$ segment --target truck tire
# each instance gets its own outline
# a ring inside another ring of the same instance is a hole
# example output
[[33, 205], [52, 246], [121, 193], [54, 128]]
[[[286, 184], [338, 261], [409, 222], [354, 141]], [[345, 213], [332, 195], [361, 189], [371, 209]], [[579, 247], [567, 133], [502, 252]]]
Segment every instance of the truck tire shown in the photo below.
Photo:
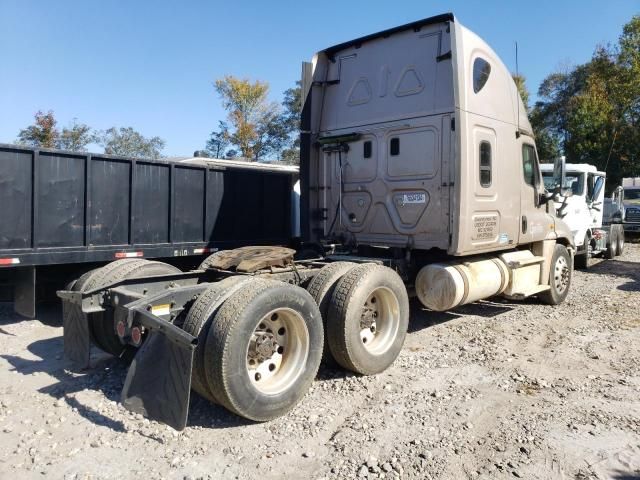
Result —
[[[139, 259], [122, 259], [110, 263], [101, 268], [95, 269], [80, 277], [73, 287], [78, 291], [87, 291], [106, 286], [125, 279], [151, 275], [158, 275], [176, 273], [181, 272], [177, 268], [162, 262]], [[115, 356], [131, 359], [137, 348], [122, 343], [115, 330], [113, 311], [108, 309], [104, 312], [93, 314], [89, 322], [90, 335], [95, 345], [102, 350]]]
[[609, 238], [607, 242], [606, 248], [604, 252], [604, 259], [613, 259], [616, 255], [617, 250], [618, 234], [616, 227], [612, 227], [609, 232]]
[[337, 284], [333, 293], [327, 319], [327, 334], [330, 350], [336, 361], [345, 368], [354, 372], [365, 375], [377, 374], [383, 371], [393, 363], [401, 351], [408, 328], [409, 312], [408, 294], [402, 280], [397, 273], [390, 268], [374, 264], [362, 264], [348, 271]]
[[[338, 282], [346, 273], [358, 264], [351, 262], [333, 262], [323, 267], [307, 286], [307, 290], [315, 300], [319, 308], [322, 318], [325, 333], [326, 331], [326, 325], [330, 302], [335, 287]], [[322, 360], [326, 365], [334, 367], [338, 365], [331, 353], [328, 344], [328, 336], [325, 334]]]
[[550, 305], [557, 305], [563, 302], [566, 298], [569, 292], [572, 277], [571, 258], [569, 253], [565, 246], [556, 243], [554, 248], [554, 252], [552, 257], [549, 282], [550, 286], [550, 290], [543, 292], [538, 295], [539, 300], [544, 303]]
[[218, 251], [206, 257], [200, 264], [198, 268], [198, 270], [206, 270], [211, 267], [210, 266], [220, 255], [222, 251]]
[[574, 257], [574, 267], [580, 269], [587, 270], [590, 265], [590, 240], [589, 236], [585, 233], [585, 238], [583, 244], [583, 249], [578, 252]]
[[189, 310], [182, 326], [183, 330], [198, 338], [198, 343], [194, 355], [192, 375], [192, 388], [203, 397], [214, 403], [218, 403], [207, 383], [204, 369], [206, 341], [211, 321], [219, 308], [219, 302], [232, 291], [237, 285], [251, 279], [240, 276], [233, 276], [213, 284], [198, 297]]
[[278, 281], [254, 278], [242, 286], [224, 302], [212, 321], [207, 338], [205, 350], [205, 373], [209, 387], [218, 401], [235, 414], [254, 421], [267, 421], [285, 414], [301, 400], [315, 378], [322, 357], [323, 331], [321, 316], [317, 305], [309, 293], [302, 288]]
[[620, 225], [618, 231], [618, 235], [616, 245], [616, 256], [618, 256], [622, 255], [624, 251], [625, 241], [625, 234], [622, 225]]

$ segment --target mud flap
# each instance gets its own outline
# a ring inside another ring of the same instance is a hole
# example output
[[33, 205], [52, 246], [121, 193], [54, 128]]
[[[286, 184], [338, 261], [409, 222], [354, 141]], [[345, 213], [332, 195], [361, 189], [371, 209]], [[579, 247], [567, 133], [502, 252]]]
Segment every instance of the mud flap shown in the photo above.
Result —
[[15, 268], [14, 311], [19, 314], [27, 318], [35, 318], [36, 314], [36, 266]]
[[81, 305], [67, 301], [63, 301], [63, 342], [64, 356], [73, 362], [77, 368], [84, 369], [89, 367], [90, 359], [90, 350], [91, 346], [90, 341], [88, 320], [82, 310]]
[[165, 423], [177, 430], [182, 430], [186, 427], [190, 395], [192, 369], [195, 350], [195, 345], [173, 341], [163, 333], [151, 329], [146, 340], [137, 353], [129, 369], [122, 392], [121, 401], [126, 408], [134, 412], [156, 421]]

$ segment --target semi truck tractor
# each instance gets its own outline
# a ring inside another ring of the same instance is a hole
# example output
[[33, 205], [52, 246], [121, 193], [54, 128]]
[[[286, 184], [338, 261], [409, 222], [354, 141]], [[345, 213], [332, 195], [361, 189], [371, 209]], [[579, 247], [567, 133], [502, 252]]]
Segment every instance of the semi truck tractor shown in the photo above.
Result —
[[610, 259], [623, 253], [624, 248], [623, 209], [620, 189], [615, 189], [610, 199], [605, 199], [606, 172], [598, 171], [595, 166], [584, 164], [565, 164], [564, 156], [560, 160], [562, 167], [554, 170], [554, 164], [541, 164], [541, 170], [546, 188], [552, 191], [560, 185], [571, 190], [571, 196], [564, 197], [562, 201], [555, 204], [558, 214], [572, 231], [576, 248], [574, 259], [575, 267], [584, 269], [588, 268], [592, 257], [601, 256]]
[[443, 14], [345, 42], [321, 51], [303, 66], [303, 97], [301, 143], [301, 253], [284, 247], [251, 246], [217, 252], [206, 259], [197, 270], [182, 272], [148, 260], [123, 259], [85, 274], [59, 294], [64, 306], [64, 349], [67, 357], [86, 367], [90, 359], [90, 344], [117, 356], [132, 358], [121, 399], [129, 409], [182, 430], [186, 424], [190, 389], [244, 418], [263, 422], [285, 414], [301, 400], [315, 377], [323, 357], [359, 375], [380, 374], [392, 364], [403, 347], [410, 316], [409, 296], [415, 294], [428, 310], [443, 311], [496, 295], [516, 300], [534, 296], [545, 304], [561, 304], [569, 293], [575, 247], [572, 231], [555, 214], [554, 202], [568, 190], [545, 191], [531, 127], [510, 72], [484, 40], [460, 24], [452, 14]]
[[625, 212], [625, 220], [624, 229], [629, 233], [638, 235], [640, 232], [640, 177], [631, 177], [627, 178], [624, 178], [622, 183]]

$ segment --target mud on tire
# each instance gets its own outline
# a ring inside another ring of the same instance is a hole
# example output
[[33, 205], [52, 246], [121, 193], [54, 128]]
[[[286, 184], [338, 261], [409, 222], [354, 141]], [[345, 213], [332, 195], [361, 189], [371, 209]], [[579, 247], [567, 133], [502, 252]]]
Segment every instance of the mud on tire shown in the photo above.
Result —
[[402, 348], [408, 327], [409, 313], [408, 295], [404, 283], [397, 273], [390, 268], [374, 264], [363, 264], [352, 269], [338, 282], [333, 293], [328, 315], [326, 333], [331, 352], [336, 361], [345, 368], [360, 374], [368, 375], [382, 372], [394, 362]]
[[[210, 326], [205, 348], [205, 373], [208, 386], [219, 403], [238, 415], [254, 421], [267, 421], [284, 414], [296, 405], [302, 398], [315, 378], [322, 357], [323, 329], [319, 309], [310, 294], [302, 288], [277, 281], [254, 278], [240, 288], [223, 303]], [[271, 325], [278, 325], [276, 332]]]
[[557, 305], [563, 302], [569, 293], [572, 276], [571, 259], [568, 250], [563, 245], [555, 244], [554, 251], [551, 262], [549, 283], [550, 281], [550, 290], [543, 292], [538, 295], [539, 300], [546, 304], [553, 305]]
[[205, 355], [206, 341], [211, 322], [223, 301], [244, 282], [249, 281], [249, 278], [233, 276], [213, 284], [199, 296], [187, 313], [182, 329], [194, 336], [199, 340], [194, 354], [192, 376], [192, 389], [211, 402], [218, 403], [206, 380], [204, 363]]
[[[335, 287], [339, 281], [348, 271], [357, 266], [357, 264], [350, 262], [333, 262], [323, 267], [307, 286], [307, 290], [317, 303], [322, 317], [324, 329], [326, 333], [326, 325], [330, 303]], [[328, 338], [326, 334], [325, 336], [322, 361], [329, 366], [337, 366], [337, 363], [331, 354], [328, 342]]]

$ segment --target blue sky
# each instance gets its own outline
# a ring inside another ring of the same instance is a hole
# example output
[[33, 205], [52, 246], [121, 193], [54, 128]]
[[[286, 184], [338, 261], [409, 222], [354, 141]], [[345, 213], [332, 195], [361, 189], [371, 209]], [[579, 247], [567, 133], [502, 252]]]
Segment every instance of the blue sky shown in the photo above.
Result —
[[221, 1], [105, 0], [0, 0], [0, 143], [14, 141], [19, 130], [31, 123], [36, 110], [54, 110], [60, 126], [67, 125], [74, 118], [99, 130], [115, 126], [131, 126], [148, 136], [159, 136], [166, 140], [165, 155], [185, 155], [203, 147], [209, 133], [226, 117], [212, 86], [213, 80], [227, 74], [269, 81], [273, 100], [281, 101], [281, 94], [299, 78], [301, 61], [310, 59], [315, 51], [342, 41], [451, 10], [461, 22], [489, 42], [510, 68], [514, 69], [514, 41], [518, 40], [520, 72], [527, 77], [529, 89], [535, 93], [541, 80], [559, 65], [580, 63], [589, 59], [597, 43], [615, 43], [623, 26], [634, 13], [640, 13], [640, 0], [481, 1], [331, 1]]

